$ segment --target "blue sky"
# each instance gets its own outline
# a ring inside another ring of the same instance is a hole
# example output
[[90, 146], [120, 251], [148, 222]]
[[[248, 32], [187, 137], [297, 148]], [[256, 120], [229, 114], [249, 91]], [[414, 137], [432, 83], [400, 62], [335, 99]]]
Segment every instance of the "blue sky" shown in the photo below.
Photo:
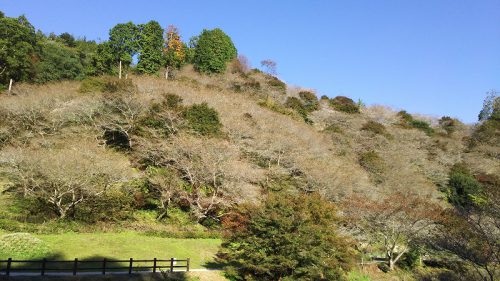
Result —
[[204, 28], [220, 27], [231, 36], [240, 54], [245, 54], [256, 68], [263, 59], [271, 58], [278, 63], [279, 76], [288, 83], [314, 89], [321, 95], [331, 96], [346, 95], [356, 100], [360, 98], [367, 104], [382, 104], [412, 112], [439, 116], [446, 115], [457, 117], [466, 122], [475, 122], [486, 92], [491, 89], [500, 90], [500, 0], [350, 0], [338, 1], [328, 0], [274, 1], [266, 0], [168, 1], [88, 0], [84, 1], [66, 0], [0, 0], [0, 9], [8, 16], [26, 15], [35, 27], [45, 32], [69, 32], [77, 36], [85, 36], [89, 39], [106, 40], [109, 29], [117, 23], [129, 21], [143, 23], [153, 19], [158, 21], [164, 26], [171, 24], [178, 26], [184, 39], [196, 35]]

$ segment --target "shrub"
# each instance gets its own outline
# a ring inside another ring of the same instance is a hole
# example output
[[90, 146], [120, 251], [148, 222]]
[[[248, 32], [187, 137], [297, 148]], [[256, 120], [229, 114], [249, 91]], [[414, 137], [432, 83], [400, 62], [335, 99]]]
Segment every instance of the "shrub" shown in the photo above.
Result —
[[327, 125], [323, 131], [327, 132], [342, 133], [343, 133], [343, 131], [338, 125], [334, 124], [329, 124], [328, 127]]
[[305, 109], [310, 112], [317, 110], [319, 108], [319, 104], [317, 96], [312, 92], [308, 91], [302, 91], [298, 93], [300, 98], [304, 103], [305, 107]]
[[319, 98], [322, 100], [324, 100], [328, 101], [329, 99], [329, 97], [325, 95], [323, 95]]
[[385, 164], [383, 160], [376, 151], [369, 151], [361, 154], [360, 155], [358, 160], [360, 165], [367, 171], [371, 174], [375, 182], [376, 183], [378, 184], [384, 181], [382, 175], [385, 169]]
[[164, 105], [169, 109], [176, 110], [181, 108], [182, 106], [183, 98], [175, 94], [167, 94], [165, 95], [164, 96]]
[[102, 195], [89, 197], [86, 201], [79, 205], [75, 214], [75, 218], [76, 220], [88, 223], [118, 221], [130, 219], [133, 211], [134, 199], [131, 195], [126, 193], [121, 190], [110, 190]]
[[268, 85], [277, 89], [284, 93], [286, 92], [287, 87], [285, 83], [279, 79], [273, 76], [268, 76], [267, 83]]
[[299, 99], [295, 97], [288, 97], [285, 103], [285, 107], [295, 110], [296, 112], [300, 114], [306, 123], [310, 123], [312, 122], [308, 117], [308, 112], [309, 112], [307, 108], [300, 99]]
[[47, 257], [51, 254], [51, 251], [47, 244], [41, 240], [27, 233], [14, 233], [0, 236], [0, 257], [4, 258], [23, 259], [35, 259]]
[[383, 124], [373, 121], [370, 120], [362, 126], [361, 130], [368, 131], [373, 132], [371, 133], [382, 135], [386, 135], [387, 133], [385, 126]]
[[444, 116], [438, 121], [440, 126], [449, 134], [451, 134], [456, 131], [457, 128], [460, 124], [461, 123], [457, 120], [448, 116]]
[[79, 92], [84, 93], [97, 92], [101, 92], [103, 91], [104, 83], [103, 79], [99, 77], [100, 78], [94, 77], [83, 79], [78, 90]]
[[215, 136], [220, 134], [222, 128], [222, 124], [220, 123], [219, 114], [215, 109], [209, 107], [207, 103], [200, 104], [195, 104], [187, 108], [183, 113], [183, 117], [187, 120], [189, 128], [194, 132], [206, 136]]
[[429, 136], [433, 134], [435, 130], [433, 130], [428, 122], [422, 120], [418, 120], [414, 119], [412, 115], [403, 110], [398, 112], [397, 115], [401, 120], [400, 124], [404, 127], [411, 128], [415, 128], [423, 131]]
[[455, 164], [450, 171], [449, 175], [448, 186], [448, 198], [449, 202], [458, 207], [464, 208], [468, 208], [474, 206], [482, 201], [482, 185], [472, 176], [470, 172], [464, 164]]
[[336, 211], [334, 206], [316, 194], [307, 195], [275, 194], [270, 194], [261, 207], [248, 206], [230, 215], [223, 220], [226, 228], [221, 250], [217, 255], [219, 261], [229, 263], [226, 273], [236, 280], [346, 280], [346, 273], [350, 270], [352, 259], [352, 251], [348, 242], [338, 234], [336, 226], [338, 220], [335, 215]]
[[479, 144], [488, 144], [496, 146], [499, 142], [500, 136], [500, 120], [491, 119], [485, 121], [475, 128], [474, 132], [473, 132], [469, 142], [469, 147], [473, 147]]
[[359, 108], [357, 104], [351, 99], [347, 97], [343, 96], [337, 96], [329, 101], [330, 105], [330, 106], [339, 111], [345, 112], [348, 113], [359, 113]]
[[102, 77], [93, 77], [87, 78], [82, 81], [80, 85], [79, 92], [83, 93], [98, 92], [112, 93], [128, 91], [134, 90], [136, 87], [131, 79], [119, 79], [115, 77], [107, 76]]
[[397, 112], [397, 116], [400, 117], [405, 124], [410, 122], [413, 121], [413, 116], [405, 111], [404, 110]]
[[289, 108], [285, 107], [280, 104], [276, 103], [274, 99], [273, 99], [269, 97], [268, 98], [264, 100], [260, 100], [257, 105], [268, 108], [273, 111], [278, 112], [278, 113], [290, 116], [295, 119], [300, 120], [301, 116], [298, 115], [297, 112]]
[[417, 268], [420, 264], [420, 262], [422, 254], [422, 250], [420, 247], [412, 246], [409, 251], [404, 254], [399, 263], [399, 266], [404, 269], [411, 270]]
[[434, 131], [430, 126], [430, 124], [424, 121], [420, 120], [413, 120], [409, 122], [409, 125], [414, 128], [416, 128], [423, 131], [428, 135], [432, 135], [434, 132]]
[[212, 30], [203, 30], [198, 39], [194, 56], [194, 65], [196, 70], [205, 73], [220, 73], [224, 72], [226, 68], [226, 63], [237, 57], [237, 51], [230, 37], [223, 32], [222, 30], [217, 28]]

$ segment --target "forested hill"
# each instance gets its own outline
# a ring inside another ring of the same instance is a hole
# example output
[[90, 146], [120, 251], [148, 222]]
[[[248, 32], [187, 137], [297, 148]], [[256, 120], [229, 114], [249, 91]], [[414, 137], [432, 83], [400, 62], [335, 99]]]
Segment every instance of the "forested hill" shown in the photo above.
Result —
[[[464, 261], [487, 270], [497, 265], [498, 243], [500, 152], [499, 144], [500, 100], [493, 90], [486, 99], [478, 124], [466, 125], [451, 117], [434, 118], [378, 106], [366, 106], [347, 97], [318, 97], [314, 91], [287, 85], [276, 77], [276, 64], [270, 60], [262, 61], [263, 70], [251, 69], [247, 60], [238, 54], [229, 36], [219, 29], [205, 30], [185, 44], [176, 28], [171, 26], [164, 30], [155, 20], [144, 24], [120, 23], [110, 30], [109, 40], [101, 43], [74, 38], [69, 33], [46, 35], [34, 29], [25, 17], [10, 18], [0, 17], [0, 81], [5, 89], [0, 96], [0, 160], [2, 191], [0, 195], [0, 228], [15, 231], [38, 230], [42, 222], [71, 222], [78, 225], [106, 223], [121, 224], [127, 228], [153, 230], [163, 229], [162, 222], [181, 225], [187, 221], [216, 231], [226, 226], [228, 216], [241, 206], [264, 203], [270, 195], [286, 198], [314, 194], [329, 204], [334, 203], [346, 221], [341, 228], [362, 245], [371, 245], [366, 251], [386, 253], [390, 270], [401, 256], [421, 242], [420, 229], [439, 221], [446, 231], [437, 233], [424, 232], [436, 238], [430, 248], [450, 252]], [[141, 222], [137, 215], [146, 213], [159, 223], [152, 226]], [[459, 240], [461, 232], [469, 234], [467, 242]], [[11, 78], [14, 82], [11, 92], [6, 89]], [[138, 64], [132, 65], [132, 57], [138, 55]], [[386, 240], [373, 233], [385, 233]], [[487, 218], [476, 222], [477, 217]]]

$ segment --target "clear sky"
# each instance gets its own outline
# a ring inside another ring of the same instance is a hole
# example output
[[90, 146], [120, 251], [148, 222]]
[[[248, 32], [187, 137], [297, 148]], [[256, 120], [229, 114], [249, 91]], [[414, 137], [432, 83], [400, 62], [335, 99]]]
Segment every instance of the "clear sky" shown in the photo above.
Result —
[[486, 92], [491, 89], [500, 90], [500, 0], [332, 0], [243, 0], [153, 1], [107, 0], [0, 0], [0, 9], [9, 17], [25, 14], [35, 27], [45, 32], [67, 32], [90, 39], [107, 40], [109, 29], [117, 23], [129, 21], [143, 23], [153, 19], [165, 26], [173, 24], [179, 27], [184, 40], [199, 33], [202, 29], [219, 27], [231, 36], [240, 54], [246, 55], [254, 67], [258, 67], [261, 60], [269, 58], [277, 61], [279, 76], [288, 83], [315, 89], [319, 95], [346, 95], [356, 100], [360, 98], [367, 104], [383, 104], [414, 113], [455, 116], [466, 122], [475, 122]]

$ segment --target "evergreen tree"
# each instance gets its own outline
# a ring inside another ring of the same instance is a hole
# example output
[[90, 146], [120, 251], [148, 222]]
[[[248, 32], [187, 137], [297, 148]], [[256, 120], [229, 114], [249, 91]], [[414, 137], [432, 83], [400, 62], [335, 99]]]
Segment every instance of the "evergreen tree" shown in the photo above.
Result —
[[113, 52], [110, 42], [104, 42], [97, 45], [97, 48], [91, 59], [91, 67], [86, 71], [90, 75], [97, 75], [112, 74], [114, 73], [115, 59], [116, 58]]
[[137, 65], [137, 70], [142, 73], [153, 74], [158, 72], [163, 63], [163, 30], [159, 23], [155, 21], [151, 21], [147, 23], [139, 25], [139, 34], [138, 41], [140, 49], [139, 57], [139, 61]]
[[0, 17], [0, 83], [5, 84], [11, 79], [18, 81], [28, 81], [34, 74], [33, 64], [35, 60], [37, 46], [35, 29], [23, 15], [17, 18]]
[[236, 280], [345, 280], [345, 274], [350, 268], [352, 254], [348, 242], [338, 234], [335, 225], [338, 221], [335, 207], [316, 194], [309, 195], [271, 194], [261, 207], [249, 207], [225, 217], [223, 221], [227, 231], [221, 250], [218, 254], [219, 260], [230, 264], [227, 273]]
[[237, 51], [230, 37], [219, 28], [212, 30], [203, 30], [196, 43], [196, 47], [194, 57], [194, 64], [196, 69], [201, 72], [208, 73], [220, 73], [224, 72], [226, 68], [226, 64], [237, 56]]

